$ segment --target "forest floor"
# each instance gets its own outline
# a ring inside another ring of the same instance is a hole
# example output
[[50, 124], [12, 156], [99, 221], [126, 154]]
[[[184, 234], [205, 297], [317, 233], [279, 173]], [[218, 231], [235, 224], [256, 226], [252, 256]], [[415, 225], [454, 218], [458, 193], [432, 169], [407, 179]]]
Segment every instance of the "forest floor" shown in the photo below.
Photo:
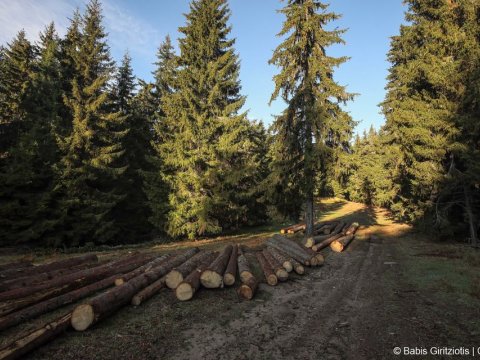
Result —
[[[466, 348], [472, 353], [472, 347], [480, 347], [480, 252], [459, 244], [443, 243], [428, 238], [406, 225], [393, 222], [384, 210], [334, 199], [324, 199], [319, 204], [319, 213], [322, 220], [341, 218], [361, 223], [360, 231], [379, 235], [379, 241], [366, 241], [354, 240], [343, 253], [325, 252], [325, 265], [319, 268], [308, 268], [305, 276], [292, 275], [290, 280], [272, 288], [263, 283], [252, 301], [239, 301], [234, 288], [215, 290], [200, 290], [192, 301], [182, 302], [177, 300], [172, 292], [165, 290], [137, 308], [126, 307], [86, 332], [80, 333], [71, 331], [35, 351], [27, 359], [279, 359], [392, 359], [405, 357], [393, 355], [393, 347], [425, 348], [438, 347]], [[153, 246], [160, 252], [181, 247], [195, 246], [216, 248], [234, 242], [256, 247], [280, 228], [264, 228], [245, 234], [191, 243], [187, 242]], [[66, 312], [66, 308], [26, 323], [0, 336], [0, 346], [18, 331], [34, 328], [47, 319]], [[437, 359], [452, 359], [456, 356], [426, 356], [408, 358]]]

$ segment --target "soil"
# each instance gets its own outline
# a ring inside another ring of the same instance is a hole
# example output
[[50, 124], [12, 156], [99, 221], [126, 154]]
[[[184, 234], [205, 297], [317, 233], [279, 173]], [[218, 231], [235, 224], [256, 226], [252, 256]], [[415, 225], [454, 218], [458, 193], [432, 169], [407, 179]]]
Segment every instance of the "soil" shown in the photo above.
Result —
[[[446, 276], [434, 277], [441, 272], [433, 268], [442, 261], [465, 262], [466, 254], [460, 250], [448, 251], [450, 246], [431, 242], [406, 225], [393, 223], [384, 210], [368, 208], [359, 204], [331, 201], [319, 207], [324, 219], [341, 217], [351, 221], [356, 220], [361, 222], [360, 233], [377, 234], [373, 240], [353, 241], [343, 253], [335, 253], [327, 249], [324, 253], [326, 259], [323, 267], [309, 268], [304, 276], [291, 275], [289, 280], [274, 287], [262, 283], [252, 301], [241, 301], [233, 288], [217, 290], [200, 290], [190, 302], [179, 302], [171, 292], [166, 290], [138, 308], [127, 307], [82, 334], [70, 331], [55, 341], [40, 348], [27, 358], [32, 359], [291, 359], [393, 359], [401, 357], [393, 354], [393, 347], [426, 348], [429, 352], [431, 347], [465, 347], [480, 346], [480, 309], [475, 288], [478, 284], [478, 253], [466, 269], [458, 267], [459, 274], [466, 282], [465, 289], [456, 287], [459, 281]], [[454, 359], [456, 357], [427, 355], [408, 358]], [[247, 256], [253, 264], [253, 255], [247, 252]], [[256, 276], [261, 276], [259, 269], [255, 267]]]

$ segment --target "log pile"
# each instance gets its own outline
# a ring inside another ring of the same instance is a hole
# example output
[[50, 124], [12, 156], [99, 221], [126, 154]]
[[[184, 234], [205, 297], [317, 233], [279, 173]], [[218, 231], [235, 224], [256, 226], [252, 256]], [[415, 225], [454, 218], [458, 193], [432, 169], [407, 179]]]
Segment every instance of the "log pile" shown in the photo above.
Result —
[[[172, 289], [178, 300], [185, 301], [192, 299], [202, 286], [207, 289], [215, 289], [233, 285], [239, 280], [236, 292], [241, 299], [250, 300], [255, 296], [262, 278], [255, 275], [259, 268], [268, 285], [274, 286], [289, 279], [293, 274], [304, 275], [306, 266], [314, 267], [324, 264], [324, 258], [318, 251], [330, 247], [333, 251], [341, 252], [352, 242], [359, 227], [358, 223], [347, 224], [341, 221], [317, 223], [314, 230], [321, 235], [314, 236], [310, 248], [277, 233], [268, 239], [259, 251], [235, 245], [225, 245], [220, 252], [216, 252], [192, 248], [161, 255], [149, 253], [135, 253], [99, 262], [95, 253], [38, 265], [28, 261], [19, 261], [0, 265], [0, 332], [49, 312], [77, 302], [72, 311], [44, 324], [33, 331], [24, 335], [0, 350], [0, 359], [15, 359], [58, 336], [70, 328], [84, 332], [98, 322], [126, 305], [139, 306], [163, 289]], [[304, 223], [287, 228], [284, 233], [295, 233], [304, 229]], [[259, 266], [254, 266], [255, 259]]]

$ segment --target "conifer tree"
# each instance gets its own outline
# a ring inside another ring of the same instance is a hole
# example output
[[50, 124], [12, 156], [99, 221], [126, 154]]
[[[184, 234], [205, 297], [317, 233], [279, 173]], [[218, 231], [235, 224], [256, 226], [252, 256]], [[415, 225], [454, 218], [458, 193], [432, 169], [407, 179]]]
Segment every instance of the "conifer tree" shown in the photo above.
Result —
[[179, 41], [180, 52], [173, 93], [163, 97], [163, 106], [166, 116], [166, 127], [171, 134], [161, 144], [161, 154], [165, 165], [172, 173], [167, 172], [167, 180], [171, 190], [169, 198], [170, 210], [168, 216], [168, 234], [175, 236], [186, 235], [190, 238], [200, 235], [217, 233], [226, 228], [233, 226], [232, 222], [243, 217], [246, 208], [225, 194], [235, 190], [235, 184], [242, 183], [242, 178], [247, 175], [242, 168], [245, 162], [244, 154], [248, 153], [249, 146], [247, 136], [249, 124], [244, 115], [239, 112], [246, 99], [240, 95], [239, 70], [239, 60], [233, 49], [234, 39], [229, 39], [230, 28], [228, 22], [230, 12], [225, 0], [194, 0], [190, 6], [190, 11], [186, 16], [187, 24], [179, 29], [183, 36]]
[[339, 15], [327, 11], [328, 6], [320, 1], [310, 0], [288, 0], [285, 8], [280, 11], [287, 17], [278, 36], [287, 36], [275, 51], [269, 63], [279, 66], [281, 72], [274, 77], [275, 85], [272, 101], [280, 96], [289, 104], [284, 113], [275, 120], [273, 128], [276, 135], [276, 141], [283, 143], [286, 147], [283, 153], [289, 153], [289, 159], [279, 158], [289, 169], [290, 176], [305, 202], [306, 236], [313, 233], [315, 179], [322, 161], [328, 160], [321, 153], [328, 153], [327, 148], [343, 147], [348, 144], [353, 123], [349, 116], [340, 109], [339, 103], [349, 101], [353, 96], [345, 91], [345, 88], [336, 83], [333, 78], [333, 70], [348, 59], [344, 57], [336, 58], [326, 55], [326, 47], [343, 42], [341, 38], [343, 30], [326, 31], [325, 26], [331, 21], [338, 19]]
[[[126, 195], [116, 185], [116, 181], [126, 168], [117, 164], [124, 153], [122, 139], [127, 131], [124, 126], [125, 118], [120, 112], [112, 112], [109, 102], [108, 82], [111, 78], [112, 68], [108, 45], [105, 40], [106, 35], [102, 23], [101, 7], [97, 0], [92, 0], [87, 6], [86, 12], [81, 20], [81, 36], [70, 45], [71, 59], [75, 69], [71, 96], [65, 95], [65, 101], [73, 116], [71, 133], [59, 140], [63, 155], [57, 169], [58, 178], [56, 189], [59, 199], [59, 208], [62, 225], [56, 245], [65, 242], [72, 245], [76, 245], [91, 241], [101, 243], [115, 241], [120, 229], [116, 225], [111, 211]], [[72, 23], [71, 28], [76, 24]]]

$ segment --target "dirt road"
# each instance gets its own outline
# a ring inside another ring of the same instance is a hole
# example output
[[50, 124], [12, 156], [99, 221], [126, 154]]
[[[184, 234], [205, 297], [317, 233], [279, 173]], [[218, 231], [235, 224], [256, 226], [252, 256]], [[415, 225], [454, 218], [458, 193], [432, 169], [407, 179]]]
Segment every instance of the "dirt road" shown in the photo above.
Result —
[[[69, 332], [57, 340], [37, 350], [29, 359], [274, 359], [399, 359], [392, 353], [394, 346], [414, 348], [480, 346], [478, 297], [480, 293], [480, 286], [475, 281], [480, 265], [479, 257], [469, 257], [455, 248], [430, 242], [416, 234], [407, 226], [393, 223], [380, 209], [370, 209], [360, 204], [329, 202], [322, 209], [324, 218], [343, 218], [360, 221], [364, 225], [361, 231], [377, 233], [381, 238], [376, 241], [354, 241], [344, 253], [325, 252], [326, 261], [324, 267], [311, 269], [303, 276], [294, 275], [290, 280], [275, 287], [262, 284], [254, 300], [248, 302], [239, 300], [234, 290], [200, 291], [192, 302], [180, 303], [170, 291], [164, 291], [139, 308], [126, 308], [84, 333]], [[451, 359], [456, 357], [428, 355], [414, 358]], [[465, 288], [458, 287], [460, 279], [466, 283]], [[458, 277], [450, 277], [450, 273], [457, 273]]]

